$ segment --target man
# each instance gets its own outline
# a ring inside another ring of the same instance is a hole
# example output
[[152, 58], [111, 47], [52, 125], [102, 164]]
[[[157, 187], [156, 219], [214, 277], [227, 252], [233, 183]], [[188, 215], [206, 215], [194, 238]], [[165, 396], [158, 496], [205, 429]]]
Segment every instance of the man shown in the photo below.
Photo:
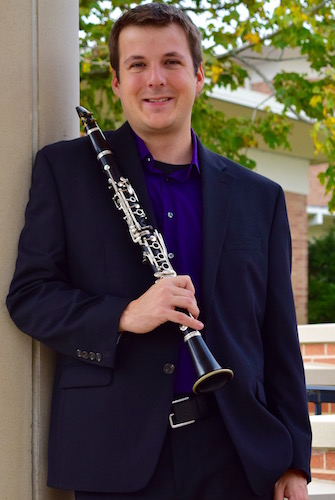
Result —
[[[10, 313], [19, 328], [59, 352], [55, 380], [49, 442], [49, 486], [74, 490], [77, 500], [120, 499], [257, 500], [275, 499], [306, 500], [311, 440], [303, 370], [298, 341], [290, 277], [290, 239], [283, 192], [278, 185], [204, 148], [191, 129], [191, 114], [194, 100], [204, 85], [204, 74], [201, 64], [201, 42], [198, 28], [178, 9], [162, 4], [145, 4], [126, 13], [115, 23], [110, 40], [113, 90], [121, 100], [127, 121], [119, 130], [105, 134], [120, 169], [135, 188], [150, 222], [164, 233], [169, 256], [178, 276], [155, 281], [149, 266], [143, 265], [141, 250], [131, 242], [127, 227], [113, 203], [88, 137], [45, 147], [37, 156], [25, 224], [20, 241], [17, 265], [7, 302]], [[218, 363], [234, 371], [234, 380], [213, 395], [192, 396], [195, 372], [177, 324], [201, 330]]]

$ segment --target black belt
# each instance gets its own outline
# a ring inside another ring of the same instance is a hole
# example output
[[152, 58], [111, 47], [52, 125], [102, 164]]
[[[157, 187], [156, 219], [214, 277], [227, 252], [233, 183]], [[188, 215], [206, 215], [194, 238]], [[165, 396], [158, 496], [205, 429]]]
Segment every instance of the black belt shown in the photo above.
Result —
[[174, 429], [195, 423], [199, 419], [215, 414], [218, 410], [215, 396], [210, 395], [195, 396], [191, 395], [178, 398], [173, 401], [170, 415], [169, 416], [170, 427]]

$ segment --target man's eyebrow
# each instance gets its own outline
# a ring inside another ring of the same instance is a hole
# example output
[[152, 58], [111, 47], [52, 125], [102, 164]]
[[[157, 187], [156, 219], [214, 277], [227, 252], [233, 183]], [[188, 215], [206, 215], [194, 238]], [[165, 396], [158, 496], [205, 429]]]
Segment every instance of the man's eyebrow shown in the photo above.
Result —
[[130, 62], [140, 60], [142, 60], [146, 57], [139, 55], [133, 55], [129, 56], [129, 57], [125, 59], [124, 64], [126, 64]]
[[185, 59], [185, 56], [183, 54], [176, 51], [172, 51], [167, 53], [166, 54], [165, 52], [164, 57], [176, 57], [180, 58]]

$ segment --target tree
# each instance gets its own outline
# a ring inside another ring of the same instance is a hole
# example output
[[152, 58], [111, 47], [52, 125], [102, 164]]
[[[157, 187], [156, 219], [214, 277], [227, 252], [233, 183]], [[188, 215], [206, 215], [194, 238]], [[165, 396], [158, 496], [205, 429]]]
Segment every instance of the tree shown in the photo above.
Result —
[[333, 323], [335, 320], [335, 231], [331, 230], [323, 239], [316, 239], [309, 244], [309, 287], [308, 310], [308, 319], [309, 323]]
[[[248, 148], [257, 147], [261, 139], [271, 148], [283, 147], [289, 149], [290, 127], [289, 115], [293, 113], [297, 120], [310, 122], [316, 155], [324, 154], [329, 162], [327, 170], [320, 175], [320, 181], [324, 184], [326, 192], [333, 194], [328, 207], [335, 211], [335, 0], [280, 0], [276, 1], [248, 0], [242, 2], [235, 0], [170, 0], [164, 3], [177, 4], [201, 25], [204, 43], [204, 61], [208, 81], [202, 97], [196, 101], [193, 117], [193, 124], [199, 136], [205, 144], [220, 153], [230, 157], [250, 168], [256, 165], [248, 156]], [[102, 1], [80, 0], [81, 88], [82, 104], [93, 111], [104, 128], [115, 127], [121, 118], [121, 107], [113, 94], [110, 85], [106, 84], [111, 77], [108, 58], [107, 39], [114, 20], [120, 13], [141, 1], [135, 0], [130, 4], [123, 0]], [[265, 116], [231, 118], [211, 107], [208, 95], [214, 86], [229, 87], [233, 90], [244, 85], [251, 71], [257, 71], [266, 84], [270, 92], [283, 106], [283, 112], [279, 115], [267, 110]], [[285, 60], [287, 48], [297, 49], [298, 57], [305, 57], [311, 69], [317, 72], [318, 78], [311, 80], [307, 74], [279, 71], [270, 82], [254, 63], [261, 57], [265, 62], [264, 49], [275, 48], [280, 60]]]

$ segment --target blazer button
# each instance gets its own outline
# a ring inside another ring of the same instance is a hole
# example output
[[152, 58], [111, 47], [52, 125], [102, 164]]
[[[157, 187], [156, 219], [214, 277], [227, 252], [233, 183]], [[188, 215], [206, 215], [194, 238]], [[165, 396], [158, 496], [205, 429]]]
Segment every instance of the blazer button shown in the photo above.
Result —
[[101, 362], [103, 358], [102, 354], [98, 352], [96, 354], [96, 360], [97, 362]]
[[170, 375], [174, 373], [175, 367], [174, 365], [170, 363], [166, 363], [163, 368], [164, 373]]
[[89, 352], [89, 358], [92, 362], [93, 361], [96, 359], [96, 354], [93, 352]]
[[82, 354], [82, 350], [81, 349], [77, 349], [76, 353], [78, 358], [81, 358], [83, 353]]
[[87, 358], [88, 360], [89, 355], [90, 354], [86, 351], [84, 349], [82, 352], [82, 358], [86, 360]]

